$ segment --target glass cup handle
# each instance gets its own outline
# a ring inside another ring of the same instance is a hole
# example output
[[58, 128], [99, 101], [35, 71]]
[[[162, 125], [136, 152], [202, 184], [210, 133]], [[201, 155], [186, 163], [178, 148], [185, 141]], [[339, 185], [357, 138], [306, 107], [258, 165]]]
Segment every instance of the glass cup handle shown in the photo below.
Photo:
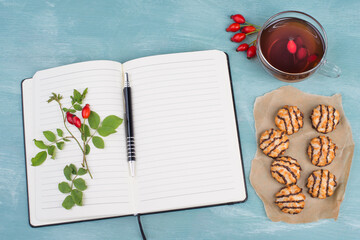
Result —
[[318, 72], [323, 75], [328, 77], [335, 78], [339, 77], [341, 74], [341, 69], [336, 65], [332, 63], [325, 60], [320, 68]]

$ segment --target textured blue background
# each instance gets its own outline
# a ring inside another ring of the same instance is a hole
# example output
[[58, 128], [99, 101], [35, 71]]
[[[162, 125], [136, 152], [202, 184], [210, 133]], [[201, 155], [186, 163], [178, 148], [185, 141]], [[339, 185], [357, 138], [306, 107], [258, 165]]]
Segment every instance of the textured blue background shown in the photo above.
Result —
[[80, 239], [140, 239], [140, 234], [134, 217], [127, 217], [39, 228], [31, 228], [28, 223], [22, 125], [20, 83], [22, 79], [30, 77], [38, 70], [76, 62], [101, 59], [116, 60], [122, 62], [139, 57], [157, 54], [197, 50], [218, 49], [229, 53], [240, 130], [246, 179], [248, 186], [248, 201], [240, 204], [143, 216], [143, 224], [149, 239], [290, 239], [339, 239], [360, 239], [360, 179], [359, 148], [356, 147], [345, 199], [341, 206], [339, 220], [323, 220], [309, 224], [293, 225], [272, 222], [266, 217], [262, 203], [255, 193], [248, 180], [251, 162], [256, 150], [253, 114], [253, 104], [256, 97], [286, 84], [267, 75], [261, 68], [257, 60], [247, 60], [243, 53], [235, 53], [236, 44], [229, 41], [231, 34], [224, 31], [230, 23], [229, 15], [240, 12], [251, 22], [261, 25], [269, 17], [278, 12], [291, 9], [307, 12], [319, 20], [327, 31], [329, 41], [328, 58], [342, 68], [343, 75], [337, 79], [329, 79], [318, 74], [306, 81], [292, 85], [306, 92], [325, 95], [342, 93], [344, 109], [352, 127], [355, 143], [359, 145], [360, 117], [358, 104], [360, 88], [358, 73], [360, 68], [359, 60], [360, 40], [360, 1], [315, 1], [311, 0], [297, 1], [201, 1], [79, 1], [71, 0], [52, 1], [0, 0], [0, 131], [1, 135], [0, 154], [0, 239], [69, 239], [73, 237]]

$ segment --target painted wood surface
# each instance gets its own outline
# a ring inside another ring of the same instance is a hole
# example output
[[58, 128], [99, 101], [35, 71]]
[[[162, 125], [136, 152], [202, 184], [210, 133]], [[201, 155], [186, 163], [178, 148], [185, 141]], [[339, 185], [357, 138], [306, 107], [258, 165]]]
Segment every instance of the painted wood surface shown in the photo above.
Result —
[[[115, 60], [122, 62], [139, 57], [165, 53], [213, 49], [223, 50], [229, 54], [244, 161], [245, 172], [249, 195], [247, 203], [143, 216], [143, 225], [149, 239], [336, 239], [360, 239], [360, 177], [359, 148], [360, 114], [358, 106], [360, 91], [359, 69], [360, 39], [360, 2], [355, 0], [350, 1], [296, 1], [292, 0], [280, 1], [192, 1], [75, 1], [66, 0], [56, 1], [0, 0], [0, 131], [1, 135], [0, 154], [0, 239], [7, 239], [93, 239], [141, 239], [135, 217], [125, 217], [105, 220], [38, 228], [31, 228], [28, 223], [25, 173], [20, 85], [21, 80], [31, 76], [38, 70], [76, 62], [99, 59]], [[339, 220], [324, 220], [308, 224], [293, 225], [272, 222], [266, 217], [262, 203], [255, 193], [248, 180], [251, 162], [257, 148], [252, 114], [254, 101], [256, 97], [286, 84], [273, 78], [263, 71], [257, 60], [247, 60], [244, 55], [235, 52], [236, 44], [229, 41], [231, 34], [224, 31], [231, 22], [229, 16], [240, 11], [249, 21], [261, 25], [269, 17], [278, 12], [291, 9], [303, 11], [315, 16], [323, 25], [327, 32], [329, 41], [328, 59], [342, 68], [342, 77], [333, 80], [316, 74], [309, 80], [292, 85], [306, 92], [325, 95], [341, 93], [345, 112], [351, 124], [356, 147], [345, 199], [341, 206]]]

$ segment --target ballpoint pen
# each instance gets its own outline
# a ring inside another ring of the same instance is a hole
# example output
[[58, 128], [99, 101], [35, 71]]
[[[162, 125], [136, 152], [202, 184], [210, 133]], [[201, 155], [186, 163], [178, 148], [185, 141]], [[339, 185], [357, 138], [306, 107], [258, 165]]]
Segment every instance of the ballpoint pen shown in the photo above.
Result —
[[128, 77], [128, 73], [125, 73], [124, 85], [123, 94], [124, 92], [125, 112], [125, 121], [126, 127], [125, 125], [126, 136], [127, 154], [130, 174], [133, 178], [135, 175], [135, 148], [134, 135], [132, 117], [131, 95], [131, 90], [129, 81]]

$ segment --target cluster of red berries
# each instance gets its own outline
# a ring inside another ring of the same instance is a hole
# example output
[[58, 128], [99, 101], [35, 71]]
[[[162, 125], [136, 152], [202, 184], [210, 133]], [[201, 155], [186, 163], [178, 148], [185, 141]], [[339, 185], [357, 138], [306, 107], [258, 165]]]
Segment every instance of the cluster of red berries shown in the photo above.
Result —
[[[240, 33], [236, 33], [230, 40], [237, 43], [241, 42], [249, 35], [259, 32], [260, 28], [259, 26], [246, 22], [244, 17], [240, 14], [235, 14], [229, 18], [233, 19], [235, 23], [230, 24], [228, 28], [225, 30], [228, 32], [235, 32], [240, 31]], [[240, 44], [236, 50], [237, 51], [246, 51], [247, 53], [247, 58], [249, 59], [255, 56], [256, 56], [256, 39], [249, 44], [247, 43]]]
[[[72, 125], [74, 125], [78, 128], [81, 128], [81, 122], [80, 118], [73, 114], [69, 112], [66, 112], [66, 118], [68, 122]], [[85, 119], [89, 118], [90, 114], [90, 105], [88, 104], [86, 104], [84, 108], [83, 106], [82, 113], [82, 117]]]
[[298, 60], [302, 60], [306, 58], [307, 56], [307, 61], [310, 63], [314, 62], [317, 58], [318, 56], [315, 54], [310, 54], [308, 49], [304, 46], [302, 38], [299, 36], [295, 38], [296, 39], [290, 38], [287, 44], [287, 49], [290, 53], [295, 55]]

